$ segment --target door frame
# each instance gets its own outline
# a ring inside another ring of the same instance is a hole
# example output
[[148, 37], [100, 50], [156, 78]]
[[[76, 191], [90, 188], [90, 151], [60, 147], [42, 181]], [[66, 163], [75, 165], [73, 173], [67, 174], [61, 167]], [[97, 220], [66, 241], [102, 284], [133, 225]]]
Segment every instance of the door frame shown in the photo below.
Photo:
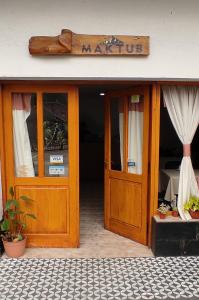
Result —
[[[10, 124], [6, 124], [4, 118], [4, 102], [10, 91], [15, 92], [20, 92], [24, 93], [34, 91], [41, 93], [41, 91], [46, 92], [69, 92], [71, 104], [69, 106], [68, 116], [69, 132], [75, 132], [75, 136], [77, 139], [73, 138], [73, 135], [69, 133], [70, 147], [73, 151], [69, 155], [69, 172], [70, 176], [58, 179], [54, 178], [42, 178], [41, 183], [39, 176], [35, 181], [33, 185], [31, 182], [31, 178], [27, 178], [23, 179], [25, 186], [32, 185], [37, 186], [46, 185], [61, 186], [66, 185], [68, 188], [69, 195], [74, 203], [72, 211], [70, 211], [70, 219], [76, 218], [75, 224], [69, 228], [71, 237], [69, 240], [64, 239], [62, 243], [60, 243], [60, 247], [79, 247], [79, 234], [80, 230], [79, 219], [79, 149], [79, 104], [78, 90], [77, 86], [65, 84], [63, 82], [59, 84], [55, 83], [38, 83], [26, 82], [25, 84], [15, 82], [17, 83], [11, 83], [5, 84], [2, 88], [0, 84], [0, 124], [1, 128], [0, 137], [0, 155], [2, 162], [1, 168], [2, 176], [3, 206], [9, 194], [9, 186], [13, 185], [13, 179], [16, 185], [20, 184], [21, 178], [14, 179], [13, 175], [9, 176], [13, 170], [9, 170], [8, 162], [6, 164], [6, 154], [9, 153], [10, 157], [13, 157], [11, 165], [14, 163], [13, 150], [13, 142], [11, 138], [10, 139], [11, 146], [6, 145], [6, 138], [4, 132], [4, 123], [12, 130], [12, 118]], [[58, 233], [54, 240], [47, 236], [46, 237], [46, 241], [49, 245], [46, 247], [56, 247], [58, 240], [65, 236], [61, 233]], [[33, 242], [28, 242], [28, 246], [32, 248], [35, 239], [34, 234], [30, 234], [33, 238]], [[37, 135], [41, 134], [42, 128], [37, 129]], [[40, 234], [39, 240], [45, 238], [43, 234]], [[37, 110], [41, 110], [40, 106]], [[75, 156], [76, 159], [71, 158]], [[38, 153], [39, 155], [39, 148]]]
[[[116, 84], [121, 87], [128, 84], [134, 86], [135, 84], [140, 85], [148, 84], [151, 88], [150, 103], [150, 124], [149, 139], [150, 143], [149, 148], [149, 181], [148, 216], [148, 246], [152, 245], [151, 244], [151, 229], [152, 217], [156, 214], [156, 210], [158, 205], [158, 179], [159, 157], [159, 153], [160, 111], [160, 87], [165, 84], [169, 85], [173, 84], [178, 85], [199, 85], [199, 82], [189, 82], [167, 81], [163, 82], [153, 81], [140, 81], [120, 80], [114, 80], [110, 81], [104, 80], [61, 80], [57, 81], [51, 80], [52, 81], [46, 80], [41, 81], [35, 80], [29, 80], [31, 81], [23, 80], [9, 80], [5, 81], [0, 81], [0, 153], [1, 163], [2, 185], [2, 189], [3, 203], [5, 204], [6, 195], [6, 191], [5, 160], [5, 142], [2, 130], [4, 122], [2, 111], [3, 105], [3, 92], [4, 86], [17, 85], [27, 86], [32, 85], [41, 86], [50, 84], [54, 86], [64, 85], [69, 86], [69, 85], [76, 88], [76, 91], [74, 96], [78, 102], [78, 93], [79, 87], [85, 86], [104, 85]], [[79, 168], [75, 171], [78, 173], [77, 179], [73, 184], [77, 188], [77, 193], [79, 196]], [[79, 166], [79, 162], [77, 160], [76, 166]], [[79, 153], [79, 146], [76, 151]], [[150, 168], [152, 164], [153, 168]]]

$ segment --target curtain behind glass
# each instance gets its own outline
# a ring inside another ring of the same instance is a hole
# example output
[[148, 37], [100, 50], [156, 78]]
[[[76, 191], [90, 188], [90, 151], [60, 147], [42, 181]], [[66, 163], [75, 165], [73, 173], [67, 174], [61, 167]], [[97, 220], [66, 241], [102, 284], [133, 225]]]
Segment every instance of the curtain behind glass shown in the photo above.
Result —
[[13, 105], [13, 132], [14, 146], [15, 168], [15, 173], [17, 177], [35, 177], [34, 171], [31, 150], [30, 141], [26, 121], [30, 114], [31, 108], [31, 94], [24, 94], [14, 93], [12, 97]]
[[128, 172], [134, 174], [142, 174], [142, 158], [143, 136], [143, 106], [144, 104], [142, 100], [141, 101], [140, 99], [138, 103], [131, 103], [131, 99], [130, 98], [128, 105]]

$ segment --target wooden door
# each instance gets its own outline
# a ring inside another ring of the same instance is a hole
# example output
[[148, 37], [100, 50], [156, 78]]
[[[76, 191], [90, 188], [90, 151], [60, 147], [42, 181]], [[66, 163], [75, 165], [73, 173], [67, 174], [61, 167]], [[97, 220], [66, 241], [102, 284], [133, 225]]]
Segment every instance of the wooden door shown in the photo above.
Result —
[[4, 88], [3, 99], [4, 139], [5, 167], [4, 173], [6, 184], [6, 197], [8, 197], [9, 186], [13, 186], [17, 196], [26, 195], [33, 199], [32, 203], [23, 207], [26, 210], [30, 211], [36, 215], [37, 220], [28, 220], [28, 224], [26, 232], [29, 247], [77, 247], [79, 244], [79, 211], [78, 170], [79, 166], [78, 161], [78, 92], [76, 88], [71, 86], [57, 85], [29, 85], [9, 85]]
[[107, 94], [106, 98], [105, 127], [105, 228], [111, 231], [134, 240], [143, 244], [147, 244], [147, 192], [148, 170], [148, 150], [149, 114], [149, 86], [139, 86], [127, 91], [114, 92]]

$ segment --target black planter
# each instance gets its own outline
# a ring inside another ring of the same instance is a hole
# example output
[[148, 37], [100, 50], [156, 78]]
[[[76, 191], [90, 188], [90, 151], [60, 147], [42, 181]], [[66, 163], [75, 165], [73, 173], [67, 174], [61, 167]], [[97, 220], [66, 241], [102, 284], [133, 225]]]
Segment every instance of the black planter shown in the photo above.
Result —
[[168, 221], [168, 218], [164, 220], [159, 220], [157, 217], [153, 217], [152, 226], [152, 250], [155, 256], [199, 256], [199, 220], [189, 221], [190, 222], [181, 221], [176, 218], [172, 221]]
[[[0, 238], [0, 257], [4, 252], [4, 248], [1, 236]], [[0, 232], [0, 236], [2, 234], [1, 230]]]

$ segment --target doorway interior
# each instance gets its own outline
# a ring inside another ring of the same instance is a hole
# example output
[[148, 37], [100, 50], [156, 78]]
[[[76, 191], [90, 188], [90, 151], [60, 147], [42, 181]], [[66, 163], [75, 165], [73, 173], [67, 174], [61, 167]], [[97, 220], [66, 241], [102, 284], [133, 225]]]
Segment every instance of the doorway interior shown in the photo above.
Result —
[[[146, 226], [145, 226], [147, 211], [147, 198], [146, 193], [147, 181], [148, 151], [143, 152], [142, 147], [146, 150], [148, 143], [149, 101], [149, 86], [130, 86], [100, 86], [81, 87], [79, 90], [79, 112], [80, 172], [80, 246], [85, 237], [92, 240], [92, 237], [100, 235], [100, 240], [103, 240], [104, 235], [108, 232], [112, 235], [120, 237], [112, 232], [120, 234], [124, 237], [128, 237], [133, 240], [140, 242], [146, 245]], [[104, 214], [104, 171], [106, 175], [106, 208]], [[137, 170], [139, 159], [143, 164], [143, 168]], [[104, 229], [104, 217], [106, 226], [111, 232]], [[116, 164], [117, 161], [121, 163]]]
[[79, 93], [79, 132], [80, 166], [79, 171], [80, 169], [80, 245], [82, 240], [87, 239], [89, 234], [91, 238], [95, 234], [102, 231], [104, 226], [104, 100], [105, 92], [104, 88], [94, 87], [81, 87]]

